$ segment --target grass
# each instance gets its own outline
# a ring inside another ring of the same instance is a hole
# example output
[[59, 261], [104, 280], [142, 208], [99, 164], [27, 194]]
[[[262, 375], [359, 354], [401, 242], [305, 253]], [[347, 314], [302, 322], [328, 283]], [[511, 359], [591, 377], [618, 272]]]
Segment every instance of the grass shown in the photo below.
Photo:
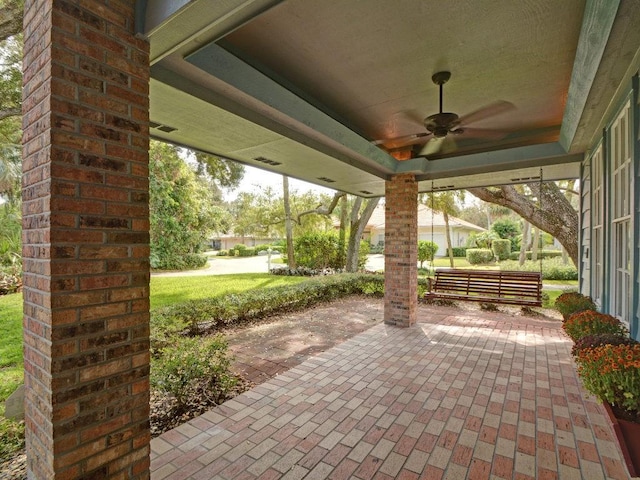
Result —
[[157, 308], [183, 301], [215, 297], [231, 293], [236, 293], [247, 290], [269, 288], [287, 284], [294, 284], [307, 280], [303, 277], [297, 277], [277, 276], [266, 273], [248, 273], [242, 274], [207, 276], [175, 277], [152, 277], [151, 282], [151, 290], [150, 295], [151, 309]]

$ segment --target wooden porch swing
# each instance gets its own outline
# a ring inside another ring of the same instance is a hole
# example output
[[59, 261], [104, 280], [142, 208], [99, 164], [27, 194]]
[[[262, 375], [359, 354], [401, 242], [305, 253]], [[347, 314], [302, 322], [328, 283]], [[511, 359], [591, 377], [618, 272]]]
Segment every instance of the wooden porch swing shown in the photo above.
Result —
[[[463, 269], [436, 269], [434, 277], [429, 284], [429, 291], [425, 293], [425, 300], [440, 299], [458, 301], [472, 301], [484, 303], [517, 305], [525, 307], [542, 307], [542, 255], [540, 255], [540, 272], [534, 272]], [[542, 169], [540, 175], [540, 194], [538, 201], [541, 209], [542, 183]], [[432, 243], [434, 234], [433, 225], [433, 195], [432, 198], [431, 207], [432, 213]]]

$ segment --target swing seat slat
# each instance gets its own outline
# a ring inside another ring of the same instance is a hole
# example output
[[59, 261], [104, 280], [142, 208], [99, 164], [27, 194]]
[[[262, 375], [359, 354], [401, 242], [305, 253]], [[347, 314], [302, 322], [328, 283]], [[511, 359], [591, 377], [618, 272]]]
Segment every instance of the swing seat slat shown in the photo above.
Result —
[[425, 299], [442, 299], [480, 302], [484, 303], [507, 304], [525, 306], [542, 306], [542, 273], [536, 272], [448, 269], [437, 269], [429, 291], [425, 295]]

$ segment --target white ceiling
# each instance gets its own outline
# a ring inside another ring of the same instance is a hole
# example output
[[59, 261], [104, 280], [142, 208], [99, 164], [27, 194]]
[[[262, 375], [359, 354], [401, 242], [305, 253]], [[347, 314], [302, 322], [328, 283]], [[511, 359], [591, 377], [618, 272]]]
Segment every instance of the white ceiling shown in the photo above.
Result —
[[[602, 129], [602, 119], [628, 87], [629, 72], [638, 68], [640, 10], [625, 2], [587, 2], [583, 0], [476, 0], [449, 2], [434, 0], [294, 0], [279, 2], [274, 0], [148, 0], [139, 18], [140, 30], [150, 39], [152, 56], [151, 121], [164, 127], [151, 129], [153, 136], [339, 190], [366, 196], [383, 196], [385, 180], [397, 172], [416, 173], [422, 190], [496, 184], [543, 176], [546, 180], [578, 176], [579, 161]], [[420, 145], [404, 155], [409, 160], [397, 160], [377, 144], [394, 137], [427, 132], [408, 119], [438, 113], [438, 90], [430, 75], [443, 70], [451, 71], [451, 80], [444, 85], [444, 110], [463, 115], [499, 101], [509, 101], [515, 108], [469, 125], [476, 128], [497, 130], [500, 134], [485, 138], [462, 134], [455, 136], [455, 148], [423, 156]]]

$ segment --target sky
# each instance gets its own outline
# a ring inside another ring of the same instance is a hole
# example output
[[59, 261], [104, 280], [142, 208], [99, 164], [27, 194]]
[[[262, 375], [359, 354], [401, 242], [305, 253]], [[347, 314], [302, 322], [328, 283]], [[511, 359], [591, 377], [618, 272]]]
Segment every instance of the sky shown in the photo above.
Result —
[[[239, 188], [233, 191], [227, 191], [224, 195], [225, 200], [230, 201], [236, 198], [239, 192], [249, 192], [254, 191], [258, 188], [270, 186], [277, 192], [282, 192], [282, 175], [270, 172], [250, 166], [245, 166], [245, 174]], [[289, 183], [290, 192], [294, 190], [300, 193], [311, 191], [333, 195], [335, 190], [330, 189], [299, 180], [290, 178]]]

